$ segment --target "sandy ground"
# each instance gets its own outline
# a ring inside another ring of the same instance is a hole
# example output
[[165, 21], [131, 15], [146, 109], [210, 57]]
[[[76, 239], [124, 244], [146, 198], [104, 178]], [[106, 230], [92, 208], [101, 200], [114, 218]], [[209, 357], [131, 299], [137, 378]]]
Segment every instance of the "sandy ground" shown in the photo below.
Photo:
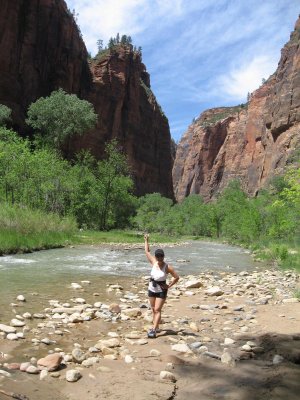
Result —
[[[205, 295], [204, 288], [192, 290], [194, 295], [183, 295], [177, 298], [170, 296], [163, 310], [162, 330], [155, 339], [148, 339], [146, 333], [149, 324], [142, 317], [116, 323], [107, 322], [97, 319], [76, 325], [71, 334], [63, 337], [58, 346], [71, 353], [74, 343], [78, 343], [86, 350], [99, 340], [105, 338], [108, 331], [118, 332], [122, 339], [123, 347], [127, 348], [134, 361], [127, 364], [121, 356], [116, 360], [102, 359], [98, 363], [88, 368], [73, 364], [61, 369], [57, 377], [49, 376], [41, 382], [38, 375], [32, 375], [18, 371], [11, 371], [11, 378], [0, 377], [0, 389], [26, 395], [29, 400], [81, 400], [85, 399], [134, 400], [172, 400], [212, 400], [216, 399], [233, 400], [251, 400], [255, 399], [274, 400], [298, 400], [300, 391], [300, 303], [286, 303], [272, 301], [268, 304], [252, 306], [247, 304], [247, 297], [240, 296], [232, 296], [227, 308], [218, 308], [213, 311], [190, 307], [193, 305], [209, 305], [217, 301]], [[217, 355], [222, 355], [225, 346], [236, 360], [235, 366], [230, 366], [218, 360], [196, 352], [189, 354], [175, 352], [170, 346], [176, 342], [191, 343], [199, 341], [207, 346], [209, 351]], [[13, 356], [8, 362], [23, 361], [20, 356], [26, 356], [25, 346], [20, 352], [19, 343], [0, 339], [0, 350]], [[262, 352], [247, 360], [239, 360], [240, 347], [250, 340], [263, 348]], [[65, 370], [72, 368], [78, 368], [83, 376], [78, 382], [68, 383], [65, 379]], [[249, 330], [243, 333], [240, 328], [243, 323], [239, 317], [255, 307], [255, 319], [247, 322]], [[125, 335], [133, 331], [139, 331], [148, 342], [143, 345], [136, 344], [136, 340], [126, 340]], [[160, 380], [160, 372], [166, 369], [167, 364], [176, 378], [176, 382]], [[281, 355], [285, 360], [274, 366], [273, 359], [274, 355]], [[223, 345], [225, 337], [234, 339], [235, 343], [227, 346]], [[161, 353], [157, 356], [149, 356], [153, 348]], [[244, 306], [242, 311], [233, 311], [238, 304]], [[36, 355], [42, 351], [45, 356], [48, 350], [37, 348]], [[35, 355], [34, 350], [28, 350], [27, 358]], [[191, 328], [190, 322], [195, 322], [199, 330]], [[132, 292], [145, 290], [142, 284]], [[146, 296], [141, 295], [141, 302], [147, 302]], [[0, 400], [10, 398], [0, 393]], [[179, 324], [173, 323], [179, 320]]]

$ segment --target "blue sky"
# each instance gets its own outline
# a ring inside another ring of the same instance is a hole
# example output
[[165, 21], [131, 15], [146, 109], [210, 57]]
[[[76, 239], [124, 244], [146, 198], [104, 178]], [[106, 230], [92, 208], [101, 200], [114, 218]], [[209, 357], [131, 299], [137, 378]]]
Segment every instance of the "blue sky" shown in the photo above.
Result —
[[78, 14], [78, 23], [88, 50], [94, 55], [97, 51], [97, 40], [102, 39], [106, 45], [111, 36], [115, 37], [117, 33], [131, 35], [134, 45], [142, 47], [143, 60], [151, 77], [151, 88], [169, 120], [172, 137], [178, 142], [193, 118], [198, 116], [206, 109], [215, 107], [236, 105], [246, 101], [247, 94], [260, 86], [263, 78], [268, 78], [276, 69], [280, 56], [280, 50], [288, 40], [300, 12], [300, 0], [91, 0], [65, 0], [69, 8]]

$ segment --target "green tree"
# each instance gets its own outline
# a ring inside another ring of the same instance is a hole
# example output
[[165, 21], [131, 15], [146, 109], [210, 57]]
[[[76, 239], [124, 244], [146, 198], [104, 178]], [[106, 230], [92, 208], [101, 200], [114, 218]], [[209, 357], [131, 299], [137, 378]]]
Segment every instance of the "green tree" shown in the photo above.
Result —
[[157, 193], [151, 193], [139, 198], [137, 214], [134, 218], [134, 222], [137, 227], [141, 230], [152, 232], [159, 231], [164, 232], [166, 228], [165, 223], [166, 218], [170, 219], [170, 212], [172, 204], [172, 200], [164, 197]]
[[97, 121], [97, 117], [91, 104], [85, 100], [81, 100], [74, 94], [68, 94], [61, 89], [52, 92], [50, 96], [45, 98], [39, 98], [36, 102], [31, 104], [28, 110], [28, 117], [25, 122], [39, 133], [42, 143], [46, 144], [58, 149], [65, 143], [68, 138], [75, 134], [82, 134], [93, 127]]
[[4, 105], [0, 104], [0, 128], [2, 125], [2, 127], [7, 125], [7, 123], [11, 122], [11, 118], [12, 110], [8, 107]]
[[135, 197], [132, 195], [133, 187], [133, 181], [130, 176], [129, 166], [125, 155], [121, 152], [116, 140], [113, 140], [107, 144], [105, 149], [106, 159], [98, 162], [97, 171], [99, 198], [98, 206], [100, 211], [99, 229], [103, 230], [109, 229], [117, 224], [117, 216], [121, 216], [124, 210], [126, 215], [130, 208], [134, 208]]

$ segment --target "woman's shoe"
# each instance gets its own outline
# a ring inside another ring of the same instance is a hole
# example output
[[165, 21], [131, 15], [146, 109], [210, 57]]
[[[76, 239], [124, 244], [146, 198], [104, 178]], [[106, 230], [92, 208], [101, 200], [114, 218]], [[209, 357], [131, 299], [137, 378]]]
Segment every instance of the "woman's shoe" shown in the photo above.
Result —
[[147, 336], [149, 337], [147, 338], [156, 338], [156, 333], [155, 329], [150, 329], [148, 332]]

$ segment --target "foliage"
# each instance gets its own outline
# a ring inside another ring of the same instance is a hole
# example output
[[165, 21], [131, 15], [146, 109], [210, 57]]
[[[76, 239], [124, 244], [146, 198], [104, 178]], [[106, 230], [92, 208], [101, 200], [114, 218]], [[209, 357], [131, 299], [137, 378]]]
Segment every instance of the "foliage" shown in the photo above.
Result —
[[242, 111], [242, 110], [247, 108], [247, 103], [245, 104], [241, 104], [237, 106], [231, 107], [223, 107], [222, 109], [218, 110], [217, 110], [213, 113], [212, 114], [209, 119], [207, 119], [203, 122], [201, 126], [204, 127], [208, 127], [214, 125], [218, 122], [230, 116], [232, 116]]
[[4, 127], [5, 126], [10, 122], [11, 122], [11, 116], [12, 110], [8, 107], [4, 105], [0, 104], [0, 127]]
[[18, 251], [33, 251], [33, 250], [50, 248], [62, 246], [71, 241], [77, 229], [74, 218], [61, 218], [56, 214], [47, 214], [39, 210], [32, 210], [26, 207], [15, 205], [10, 205], [6, 203], [0, 203], [0, 254], [14, 253]]
[[133, 187], [133, 182], [129, 174], [130, 173], [127, 161], [125, 156], [118, 147], [117, 143], [114, 139], [106, 145], [106, 159], [101, 161], [97, 162], [89, 155], [83, 154], [72, 170], [73, 180], [78, 182], [71, 196], [71, 211], [76, 217], [80, 226], [88, 226], [94, 229], [106, 230], [115, 227], [123, 227], [127, 225], [129, 217], [134, 213], [136, 198], [132, 195]]
[[132, 40], [131, 36], [125, 34], [121, 36], [118, 32], [116, 36], [117, 37], [111, 37], [105, 47], [103, 45], [103, 40], [98, 38], [97, 43], [97, 47], [98, 51], [95, 57], [95, 59], [99, 61], [100, 60], [105, 57], [109, 54], [114, 50], [121, 47], [125, 48], [129, 48], [134, 51], [132, 52], [136, 55], [139, 55], [141, 59], [142, 55], [142, 47], [132, 46]]
[[71, 215], [75, 216], [79, 225], [96, 229], [108, 229], [114, 227], [125, 227], [133, 213], [135, 209], [136, 199], [132, 194], [133, 184], [126, 158], [117, 145], [116, 141], [109, 142], [106, 147], [106, 159], [98, 162], [88, 153], [81, 153], [73, 165], [63, 159], [55, 150], [47, 148], [37, 148], [33, 150], [30, 142], [19, 137], [12, 131], [0, 127], [0, 200], [12, 205], [16, 204], [33, 209], [37, 209], [47, 212], [54, 212], [62, 216]]
[[53, 91], [49, 97], [41, 98], [31, 104], [28, 110], [28, 117], [25, 122], [39, 133], [41, 142], [57, 149], [69, 138], [75, 134], [82, 134], [93, 127], [97, 121], [97, 116], [94, 111], [92, 104], [85, 100], [81, 100], [74, 94], [68, 94], [61, 89]]

